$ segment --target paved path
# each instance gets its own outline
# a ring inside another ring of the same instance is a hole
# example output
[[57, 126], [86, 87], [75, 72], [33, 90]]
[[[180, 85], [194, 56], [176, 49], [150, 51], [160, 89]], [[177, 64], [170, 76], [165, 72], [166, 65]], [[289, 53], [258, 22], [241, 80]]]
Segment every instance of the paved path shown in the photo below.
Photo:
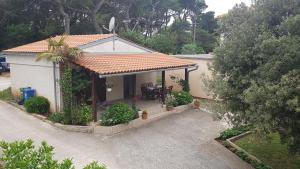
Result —
[[94, 160], [97, 160], [107, 165], [109, 169], [247, 169], [251, 167], [226, 149], [213, 140], [219, 131], [223, 128], [220, 122], [213, 121], [211, 115], [209, 114], [193, 110], [180, 114], [173, 115], [150, 124], [138, 129], [133, 129], [118, 135], [110, 137], [95, 136], [86, 134], [66, 132], [55, 128], [5, 103], [0, 102], [0, 138], [9, 141], [30, 138], [34, 140], [38, 143], [44, 140], [55, 147], [55, 158], [60, 159], [68, 157], [72, 157], [75, 164], [79, 169], [82, 165]]

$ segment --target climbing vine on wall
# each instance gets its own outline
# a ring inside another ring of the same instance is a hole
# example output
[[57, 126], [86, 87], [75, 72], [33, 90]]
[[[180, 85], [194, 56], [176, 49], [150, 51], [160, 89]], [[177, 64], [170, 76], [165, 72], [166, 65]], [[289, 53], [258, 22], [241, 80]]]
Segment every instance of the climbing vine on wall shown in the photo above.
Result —
[[72, 69], [70, 65], [68, 65], [64, 70], [60, 81], [62, 90], [63, 104], [64, 113], [65, 117], [65, 123], [69, 124], [70, 123], [71, 123], [72, 118], [72, 114], [71, 110], [72, 106]]

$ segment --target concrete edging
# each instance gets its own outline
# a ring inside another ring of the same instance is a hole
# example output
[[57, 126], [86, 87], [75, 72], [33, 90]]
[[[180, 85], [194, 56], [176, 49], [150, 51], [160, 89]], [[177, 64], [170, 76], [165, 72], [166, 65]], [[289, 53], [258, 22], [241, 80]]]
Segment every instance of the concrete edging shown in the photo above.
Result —
[[247, 156], [253, 160], [255, 160], [259, 162], [260, 163], [262, 163], [262, 161], [255, 156], [249, 153], [245, 150], [234, 143], [232, 142], [237, 140], [252, 133], [253, 132], [249, 131], [241, 134], [225, 140], [231, 145], [229, 146], [231, 146], [240, 151], [244, 152]]
[[137, 128], [152, 122], [163, 118], [173, 114], [178, 114], [193, 108], [192, 104], [184, 105], [176, 107], [171, 111], [164, 111], [164, 112], [148, 116], [148, 119], [144, 120], [141, 117], [137, 119], [131, 121], [127, 124], [121, 124], [113, 126], [101, 126], [96, 124], [98, 123], [91, 123], [91, 124], [87, 126], [65, 125], [64, 125], [60, 123], [54, 123], [42, 115], [29, 113], [25, 111], [24, 107], [22, 107], [14, 103], [6, 101], [2, 101], [9, 104], [23, 111], [27, 114], [32, 116], [57, 128], [63, 130], [70, 132], [90, 133], [91, 134], [101, 135], [108, 136], [120, 133], [129, 129], [133, 128]]
[[133, 120], [127, 124], [121, 124], [113, 126], [95, 126], [94, 129], [94, 134], [97, 134], [104, 135], [108, 136], [120, 133], [132, 128], [137, 128], [152, 122], [163, 118], [173, 114], [178, 114], [183, 112], [193, 107], [190, 105], [182, 105], [184, 106], [179, 106], [174, 108], [174, 110], [161, 113], [153, 115], [148, 117], [148, 119], [144, 120], [141, 117], [137, 119]]

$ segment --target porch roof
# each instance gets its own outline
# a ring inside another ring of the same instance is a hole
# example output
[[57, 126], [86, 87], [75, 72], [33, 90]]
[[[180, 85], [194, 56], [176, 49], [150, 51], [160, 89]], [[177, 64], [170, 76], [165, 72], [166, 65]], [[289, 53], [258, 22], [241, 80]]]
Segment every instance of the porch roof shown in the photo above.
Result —
[[75, 63], [89, 70], [97, 73], [100, 75], [108, 75], [128, 73], [141, 72], [171, 69], [192, 67], [197, 64], [188, 60], [180, 59], [167, 55], [159, 53], [143, 53], [141, 54], [86, 54], [78, 59]]

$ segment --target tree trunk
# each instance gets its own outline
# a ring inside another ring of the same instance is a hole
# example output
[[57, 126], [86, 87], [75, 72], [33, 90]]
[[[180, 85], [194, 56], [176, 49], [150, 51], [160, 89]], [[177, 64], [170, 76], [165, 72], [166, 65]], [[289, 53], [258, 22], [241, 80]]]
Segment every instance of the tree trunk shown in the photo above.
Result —
[[55, 1], [58, 6], [60, 14], [63, 16], [64, 20], [64, 24], [65, 34], [69, 35], [70, 33], [70, 17], [68, 13], [66, 12], [65, 11], [64, 6], [61, 0], [55, 0]]
[[102, 29], [97, 22], [97, 13], [106, 1], [107, 0], [98, 0], [98, 1], [95, 7], [91, 13], [91, 16], [93, 23], [96, 33], [100, 33], [101, 34], [103, 33]]
[[125, 16], [126, 20], [124, 24], [126, 32], [130, 31], [129, 25], [130, 21], [130, 14], [129, 13], [131, 5], [128, 5], [127, 9], [126, 10]]

